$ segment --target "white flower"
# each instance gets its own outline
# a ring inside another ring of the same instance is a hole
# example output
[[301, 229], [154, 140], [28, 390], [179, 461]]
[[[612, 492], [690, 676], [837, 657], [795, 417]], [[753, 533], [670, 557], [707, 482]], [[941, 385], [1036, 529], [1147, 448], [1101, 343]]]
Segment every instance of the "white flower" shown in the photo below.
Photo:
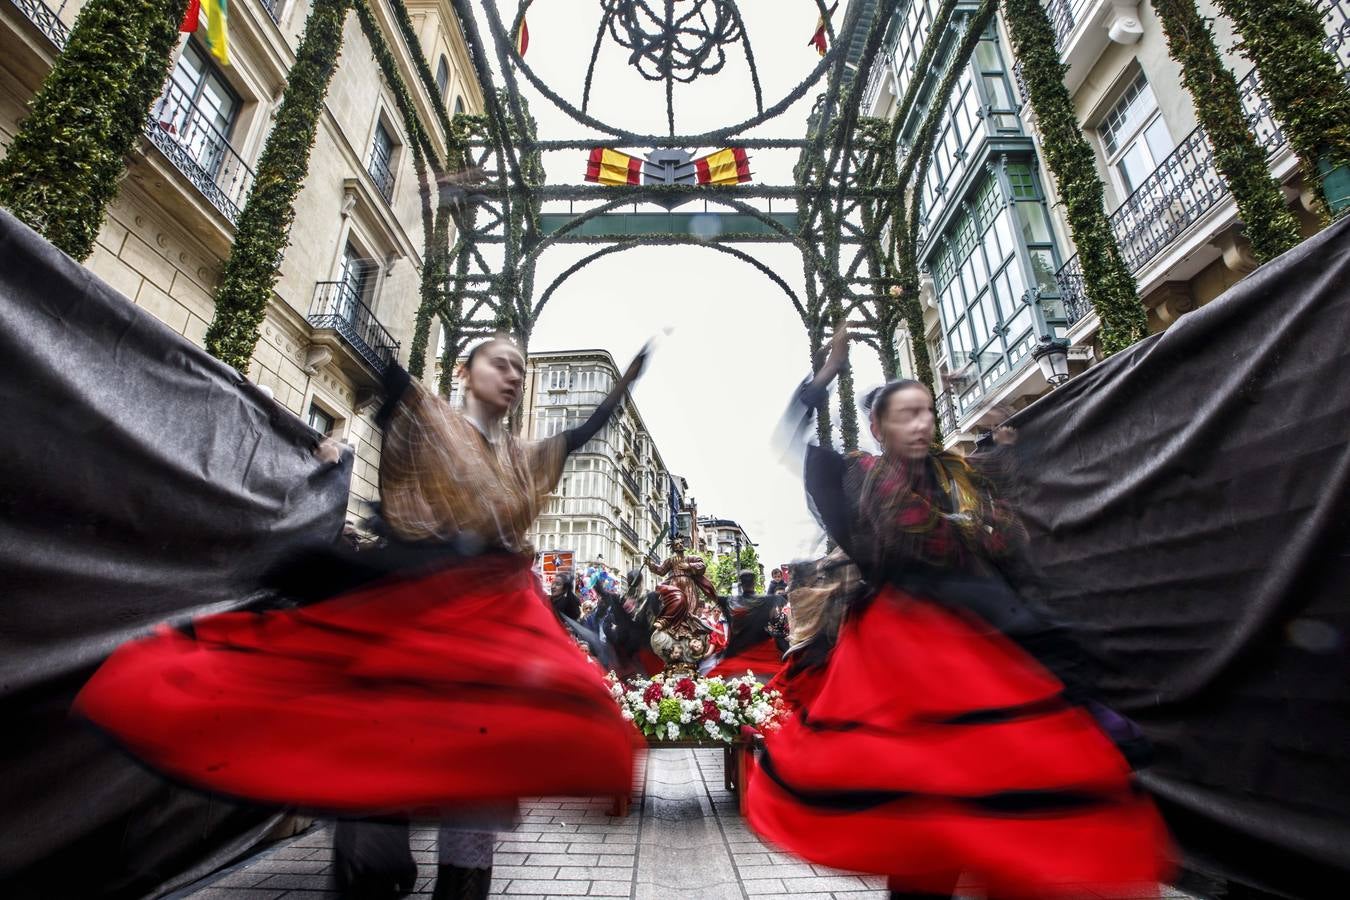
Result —
[[629, 721], [634, 721], [634, 714], [630, 710], [625, 708], [621, 710], [621, 715], [624, 720]]
[[667, 733], [668, 739], [673, 740], [677, 738], [679, 733], [679, 727], [674, 723], [667, 723]]
[[682, 724], [687, 724], [691, 722], [693, 717], [690, 712], [683, 712], [678, 720]]
[[734, 713], [728, 710], [723, 710], [720, 716], [721, 721], [734, 726], [736, 723], [736, 717]]

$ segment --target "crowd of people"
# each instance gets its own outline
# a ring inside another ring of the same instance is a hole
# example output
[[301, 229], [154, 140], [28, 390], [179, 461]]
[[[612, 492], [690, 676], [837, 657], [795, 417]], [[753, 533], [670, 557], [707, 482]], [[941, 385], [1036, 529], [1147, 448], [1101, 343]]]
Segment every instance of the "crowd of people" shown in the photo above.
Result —
[[[431, 817], [441, 822], [437, 899], [485, 897], [491, 881], [493, 833], [510, 827], [520, 796], [627, 793], [640, 741], [612, 703], [601, 670], [647, 675], [660, 665], [649, 644], [674, 591], [698, 605], [716, 639], [706, 675], [754, 673], [782, 693], [795, 715], [764, 739], [745, 796], [749, 823], [765, 840], [818, 864], [887, 876], [893, 897], [952, 897], [958, 878], [974, 879], [989, 898], [1073, 896], [1085, 889], [1159, 882], [1169, 876], [1171, 851], [1161, 820], [1131, 775], [1147, 749], [1136, 728], [1095, 700], [1085, 655], [1074, 636], [1029, 604], [1017, 586], [1032, 577], [1006, 484], [1015, 477], [1015, 435], [1004, 431], [987, 459], [969, 459], [934, 447], [933, 396], [917, 381], [894, 381], [871, 395], [868, 412], [879, 455], [807, 447], [804, 480], [811, 504], [836, 550], [820, 559], [773, 569], [761, 594], [755, 572], [741, 572], [739, 594], [697, 602], [697, 572], [667, 573], [692, 580], [665, 593], [645, 590], [640, 571], [621, 581], [604, 572], [567, 573], [541, 592], [525, 535], [560, 476], [564, 460], [602, 427], [645, 365], [644, 351], [586, 423], [543, 441], [523, 442], [502, 424], [524, 391], [525, 359], [516, 344], [498, 337], [473, 348], [463, 366], [463, 408], [453, 407], [393, 366], [386, 387], [377, 546], [361, 547], [359, 573], [325, 599], [293, 609], [210, 616], [120, 647], [84, 688], [76, 708], [151, 767], [204, 791], [336, 816], [335, 869], [344, 898], [392, 897], [412, 887], [407, 822]], [[821, 370], [795, 394], [793, 415], [805, 427], [848, 355], [842, 330]]]

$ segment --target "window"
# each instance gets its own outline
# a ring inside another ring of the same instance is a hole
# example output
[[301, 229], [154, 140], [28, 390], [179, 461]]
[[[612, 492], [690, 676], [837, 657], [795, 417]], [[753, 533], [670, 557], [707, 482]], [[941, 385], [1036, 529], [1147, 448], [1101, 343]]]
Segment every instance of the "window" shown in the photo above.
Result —
[[455, 115], [462, 114], [465, 110], [465, 105], [462, 97], [456, 97], [453, 113]]
[[1002, 172], [990, 173], [975, 189], [964, 209], [943, 235], [930, 264], [951, 368], [959, 371], [969, 366], [966, 392], [987, 389], [1011, 370], [1011, 365], [1024, 357], [1035, 321], [1026, 298], [1032, 284], [1051, 294], [1055, 292], [1056, 251], [1042, 194], [1031, 162], [1008, 163]]
[[566, 411], [561, 409], [546, 409], [539, 412], [536, 437], [541, 439], [553, 436], [560, 433], [566, 429]]
[[184, 46], [162, 95], [155, 108], [154, 116], [161, 130], [174, 137], [197, 164], [213, 178], [217, 176], [231, 151], [229, 137], [240, 112], [242, 102], [195, 40], [189, 40]]
[[387, 202], [392, 200], [394, 181], [392, 166], [395, 143], [389, 131], [382, 121], [377, 123], [368, 166], [368, 171], [380, 193]]
[[354, 321], [362, 304], [369, 306], [373, 297], [374, 289], [378, 276], [378, 267], [371, 261], [360, 256], [350, 241], [345, 247], [342, 255], [339, 279], [341, 286], [337, 293], [337, 305], [336, 314], [349, 321]]
[[571, 385], [571, 375], [570, 368], [566, 366], [552, 366], [547, 370], [546, 383], [546, 389], [549, 391], [566, 391], [570, 389]]
[[445, 57], [441, 55], [437, 68], [435, 79], [438, 92], [443, 101], [445, 98], [449, 83], [449, 68], [448, 63]]
[[311, 402], [307, 419], [309, 426], [325, 436], [331, 436], [333, 432], [336, 421], [335, 417], [325, 411], [316, 404]]
[[1144, 75], [1140, 72], [1102, 122], [1099, 131], [1110, 168], [1115, 172], [1126, 195], [1133, 193], [1172, 151], [1175, 145], [1159, 112], [1155, 97]]

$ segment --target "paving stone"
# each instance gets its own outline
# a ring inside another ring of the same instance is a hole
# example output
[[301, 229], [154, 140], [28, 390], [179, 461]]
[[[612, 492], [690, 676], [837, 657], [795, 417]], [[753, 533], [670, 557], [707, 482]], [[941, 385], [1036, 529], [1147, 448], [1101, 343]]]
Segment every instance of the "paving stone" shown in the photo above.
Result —
[[623, 880], [632, 882], [633, 870], [631, 866], [625, 867], [601, 866], [563, 866], [558, 868], [552, 877], [558, 880]]
[[863, 890], [868, 887], [857, 877], [824, 877], [815, 876], [802, 878], [786, 878], [782, 880], [789, 894], [815, 892], [852, 891]]
[[598, 855], [551, 853], [535, 853], [528, 856], [525, 865], [530, 866], [538, 865], [543, 866], [594, 866], [598, 864]]
[[574, 882], [558, 882], [543, 880], [513, 880], [507, 884], [505, 892], [508, 896], [523, 894], [558, 895], [563, 896], [583, 896], [589, 892], [590, 883], [582, 881]]
[[592, 882], [589, 896], [623, 897], [628, 897], [632, 891], [633, 885], [631, 880], [597, 880]]
[[785, 889], [781, 880], [772, 878], [756, 878], [754, 879], [742, 879], [742, 884], [746, 893], [752, 895], [783, 893]]

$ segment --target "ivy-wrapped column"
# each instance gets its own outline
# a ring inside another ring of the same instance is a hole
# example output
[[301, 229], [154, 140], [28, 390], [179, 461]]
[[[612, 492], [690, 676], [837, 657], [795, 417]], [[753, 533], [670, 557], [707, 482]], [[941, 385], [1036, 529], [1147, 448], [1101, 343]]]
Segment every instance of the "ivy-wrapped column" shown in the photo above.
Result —
[[247, 370], [278, 275], [277, 260], [286, 247], [288, 231], [295, 215], [294, 201], [306, 177], [320, 111], [341, 50], [344, 24], [351, 0], [314, 0], [281, 103], [259, 161], [254, 183], [239, 220], [235, 239], [215, 300], [215, 314], [206, 334], [206, 348], [213, 355], [242, 372]]
[[1339, 168], [1343, 189], [1350, 163], [1350, 90], [1344, 80], [1337, 60], [1326, 48], [1321, 12], [1311, 0], [1216, 0], [1217, 6], [1233, 21], [1240, 37], [1239, 49], [1254, 63], [1260, 75], [1263, 91], [1291, 146], [1300, 159], [1306, 184], [1319, 186], [1318, 197], [1327, 202], [1322, 179]]
[[1171, 55], [1182, 67], [1183, 81], [1192, 97], [1199, 120], [1214, 151], [1216, 167], [1229, 186], [1257, 260], [1265, 262], [1294, 247], [1301, 239], [1298, 222], [1285, 202], [1280, 186], [1268, 170], [1265, 153], [1248, 126], [1235, 77], [1222, 61], [1208, 22], [1201, 16], [1193, 0], [1151, 0], [1168, 40]]
[[1081, 130], [1065, 81], [1067, 66], [1059, 60], [1053, 27], [1040, 0], [1003, 0], [1003, 10], [1015, 53], [1021, 63], [1032, 108], [1036, 113], [1046, 164], [1056, 180], [1083, 270], [1086, 293], [1100, 319], [1100, 343], [1106, 356], [1126, 348], [1147, 335], [1147, 314], [1137, 294], [1137, 285], [1122, 256], [1104, 210], [1104, 187], [1097, 173], [1094, 156]]
[[31, 102], [31, 114], [24, 120], [0, 165], [0, 203], [73, 258], [83, 260], [91, 253], [108, 205], [115, 196], [133, 145], [144, 129], [150, 105], [162, 90], [187, 0], [92, 0], [81, 10], [65, 48]]

